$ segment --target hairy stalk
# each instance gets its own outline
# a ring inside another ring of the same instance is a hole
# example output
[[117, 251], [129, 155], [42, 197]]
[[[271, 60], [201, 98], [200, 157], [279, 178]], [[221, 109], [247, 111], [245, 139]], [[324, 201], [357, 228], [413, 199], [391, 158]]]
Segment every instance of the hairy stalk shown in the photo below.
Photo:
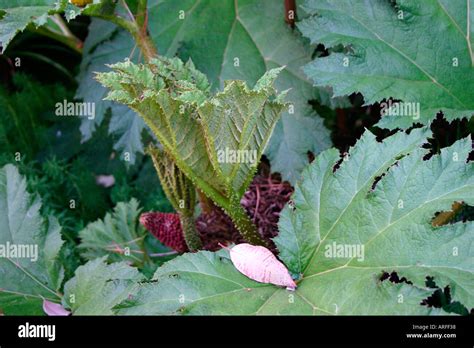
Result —
[[148, 62], [153, 58], [158, 58], [158, 53], [156, 47], [151, 39], [151, 37], [146, 33], [148, 32], [144, 31], [137, 27], [135, 32], [133, 33], [132, 34], [135, 40], [143, 55], [146, 62]]
[[[244, 209], [240, 204], [240, 199], [238, 198], [230, 199], [220, 192], [211, 187], [206, 181], [199, 177], [193, 176], [192, 172], [187, 173], [185, 172], [188, 177], [194, 177], [198, 187], [201, 187], [206, 196], [212, 200], [214, 204], [223, 209], [228, 216], [230, 217], [238, 231], [244, 238], [248, 242], [255, 245], [267, 246], [266, 241], [262, 239], [258, 232], [255, 224], [251, 220]], [[178, 156], [177, 160], [184, 170], [188, 168], [184, 162], [180, 161]]]
[[229, 208], [225, 210], [244, 239], [251, 244], [255, 245], [268, 246], [265, 240], [259, 234], [256, 226], [251, 220], [247, 213], [240, 203], [240, 199], [236, 198], [237, 199], [231, 199], [230, 206]]
[[188, 247], [190, 251], [197, 251], [202, 248], [202, 243], [197, 231], [195, 224], [195, 220], [193, 215], [186, 214], [181, 209], [178, 213], [180, 220], [184, 238]]
[[137, 9], [136, 20], [137, 24], [142, 30], [146, 32], [147, 26], [147, 0], [138, 0]]
[[194, 216], [194, 208], [196, 201], [196, 193], [195, 188], [191, 181], [183, 174], [175, 164], [172, 158], [163, 150], [150, 145], [148, 152], [152, 158], [154, 165], [164, 191], [168, 199], [175, 210], [179, 215], [183, 232], [183, 235], [189, 250], [194, 251], [199, 250], [202, 246], [198, 233], [195, 227]]
[[[109, 21], [126, 30], [131, 34], [141, 51], [146, 62], [150, 61], [153, 58], [158, 58], [158, 52], [151, 38], [148, 34], [147, 25], [147, 0], [139, 0], [137, 10], [136, 18], [132, 16], [131, 21], [117, 15], [106, 15], [98, 13], [91, 14], [91, 16]], [[124, 6], [128, 6], [124, 0]], [[130, 12], [129, 7], [125, 8]]]

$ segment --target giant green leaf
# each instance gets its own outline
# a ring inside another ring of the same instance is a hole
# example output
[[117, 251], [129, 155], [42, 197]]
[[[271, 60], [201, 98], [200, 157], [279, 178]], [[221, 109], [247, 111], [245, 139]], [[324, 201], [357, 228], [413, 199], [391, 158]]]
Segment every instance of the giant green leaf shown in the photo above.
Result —
[[108, 315], [112, 314], [111, 309], [119, 303], [123, 301], [136, 291], [139, 281], [143, 280], [144, 276], [140, 274], [136, 268], [131, 267], [125, 262], [118, 262], [109, 265], [105, 263], [106, 256], [90, 261], [77, 269], [74, 277], [65, 284], [64, 289], [63, 305], [72, 310], [73, 315]]
[[[300, 30], [315, 43], [321, 43], [330, 48], [341, 45], [347, 48], [346, 53], [333, 53], [326, 57], [316, 59], [305, 67], [305, 73], [319, 86], [332, 86], [336, 95], [345, 95], [356, 92], [362, 93], [367, 105], [390, 98], [402, 101], [406, 112], [394, 112], [382, 118], [379, 125], [386, 128], [407, 128], [415, 122], [428, 124], [441, 110], [447, 120], [472, 116], [474, 112], [474, 18], [472, 11], [474, 4], [472, 0], [429, 0], [425, 1], [399, 0], [392, 2], [388, 0], [352, 1], [306, 0], [304, 7], [312, 16], [299, 23]], [[420, 115], [408, 109], [409, 103], [419, 103]]]
[[[214, 254], [206, 252], [178, 257], [157, 271], [155, 277], [158, 282], [145, 284], [134, 298], [121, 304], [117, 309], [119, 313], [249, 314], [439, 314], [445, 312], [420, 304], [435, 290], [426, 286], [427, 277], [432, 277], [439, 287], [450, 287], [453, 301], [458, 301], [469, 309], [474, 306], [474, 251], [472, 245], [474, 234], [474, 224], [470, 222], [433, 227], [431, 221], [437, 211], [449, 210], [454, 200], [474, 204], [474, 169], [471, 162], [466, 163], [471, 147], [471, 138], [463, 139], [425, 160], [426, 150], [421, 147], [428, 135], [426, 129], [416, 129], [408, 134], [400, 132], [380, 142], [368, 130], [343, 160], [336, 149], [326, 150], [305, 170], [292, 198], [293, 204], [285, 208], [281, 215], [278, 237], [274, 240], [280, 252], [279, 257], [297, 279], [298, 287], [294, 293], [271, 285], [258, 284], [241, 275], [230, 263], [226, 250]], [[396, 283], [380, 279], [385, 272], [395, 272], [407, 281]]]
[[[470, 222], [434, 228], [430, 221], [438, 211], [449, 210], [454, 200], [473, 204], [474, 179], [472, 163], [465, 164], [471, 148], [471, 138], [461, 140], [425, 161], [426, 149], [416, 149], [424, 135], [422, 130], [414, 130], [409, 135], [398, 133], [382, 142], [377, 142], [374, 135], [367, 131], [334, 173], [333, 169], [340, 159], [338, 153], [330, 149], [321, 156], [304, 172], [302, 182], [297, 188], [293, 197], [295, 212], [286, 207], [280, 219], [280, 233], [275, 242], [281, 252], [280, 256], [292, 272], [301, 274], [303, 280], [299, 291], [313, 303], [321, 303], [317, 296], [323, 294], [320, 282], [335, 282], [341, 278], [354, 282], [354, 286], [349, 286], [333, 295], [340, 296], [346, 292], [357, 296], [357, 287], [363, 283], [368, 289], [377, 288], [377, 278], [381, 271], [391, 272], [395, 271], [419, 287], [423, 287], [427, 276], [432, 276], [440, 287], [450, 286], [455, 300], [470, 308], [474, 306], [472, 293], [474, 278], [473, 250], [471, 244], [474, 232], [474, 225]], [[334, 243], [338, 245], [364, 246], [364, 259], [355, 257], [333, 258], [327, 256]], [[342, 298], [342, 303], [334, 298], [341, 311], [352, 312], [351, 303]]]
[[[0, 249], [11, 251], [0, 257], [0, 310], [7, 314], [42, 314], [41, 305], [43, 298], [58, 302], [60, 298], [58, 291], [63, 278], [63, 270], [56, 258], [63, 243], [60, 234], [61, 229], [55, 217], [50, 217], [47, 226], [40, 214], [41, 203], [39, 197], [32, 197], [26, 190], [26, 180], [19, 175], [17, 168], [12, 165], [6, 165], [0, 171]], [[12, 251], [22, 249], [27, 253], [14, 255]]]

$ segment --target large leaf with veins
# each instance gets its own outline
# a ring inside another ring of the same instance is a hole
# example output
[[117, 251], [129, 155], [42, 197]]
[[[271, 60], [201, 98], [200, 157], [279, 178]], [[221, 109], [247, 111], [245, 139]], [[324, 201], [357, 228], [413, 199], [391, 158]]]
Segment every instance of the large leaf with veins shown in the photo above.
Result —
[[[431, 277], [439, 287], [450, 287], [453, 300], [461, 303], [469, 309], [474, 306], [474, 250], [473, 246], [474, 224], [470, 222], [435, 227], [430, 223], [436, 212], [450, 209], [453, 201], [463, 201], [472, 205], [474, 201], [474, 169], [471, 162], [466, 163], [471, 147], [471, 138], [466, 138], [426, 160], [427, 151], [421, 147], [428, 135], [427, 129], [415, 129], [409, 134], [399, 132], [380, 143], [368, 130], [350, 151], [346, 160], [341, 160], [338, 150], [331, 149], [324, 152], [305, 170], [292, 198], [294, 206], [285, 208], [281, 215], [278, 236], [274, 240], [280, 252], [279, 256], [297, 280], [298, 288], [293, 292], [271, 285], [257, 283], [240, 274], [230, 262], [228, 252], [188, 254], [172, 260], [156, 272], [155, 278], [159, 282], [143, 284], [134, 300], [123, 302], [117, 309], [119, 313], [144, 314], [182, 313], [187, 314], [391, 314], [441, 314], [441, 310], [421, 305], [422, 300], [431, 295], [435, 289], [426, 287], [427, 277]], [[380, 278], [386, 272], [397, 272], [400, 278], [407, 278], [406, 282], [395, 283]]]
[[342, 45], [348, 48], [346, 53], [333, 53], [326, 57], [318, 58], [305, 66], [305, 73], [319, 86], [332, 86], [336, 95], [345, 95], [357, 92], [363, 93], [366, 104], [372, 104], [390, 98], [407, 103], [419, 103], [420, 109], [419, 119], [416, 112], [395, 112], [383, 117], [378, 126], [389, 128], [408, 128], [415, 122], [429, 124], [441, 110], [447, 120], [451, 120], [464, 117], [471, 117], [474, 113], [474, 0], [430, 0], [426, 1], [398, 0], [393, 4], [388, 0], [353, 1], [307, 0], [302, 7], [312, 15], [299, 23], [298, 28], [314, 43], [321, 43], [330, 48]]
[[145, 278], [137, 269], [130, 266], [125, 262], [120, 262], [109, 264], [105, 262], [107, 256], [95, 259], [76, 269], [74, 277], [67, 281], [64, 287], [64, 296], [62, 300], [64, 307], [71, 309], [73, 315], [110, 315], [114, 306], [128, 298], [135, 290], [139, 282]]
[[[39, 197], [32, 197], [26, 190], [26, 180], [20, 176], [17, 168], [9, 164], [0, 169], [0, 242], [2, 253], [0, 257], [0, 311], [5, 314], [42, 314], [41, 306], [43, 298], [56, 302], [60, 300], [59, 289], [65, 272], [57, 259], [61, 247], [63, 243], [60, 233], [61, 228], [56, 218], [50, 217], [47, 226], [40, 214], [41, 202]], [[17, 250], [21, 248], [37, 248], [37, 260], [32, 253], [23, 255], [5, 254], [8, 250], [12, 251], [13, 246]]]

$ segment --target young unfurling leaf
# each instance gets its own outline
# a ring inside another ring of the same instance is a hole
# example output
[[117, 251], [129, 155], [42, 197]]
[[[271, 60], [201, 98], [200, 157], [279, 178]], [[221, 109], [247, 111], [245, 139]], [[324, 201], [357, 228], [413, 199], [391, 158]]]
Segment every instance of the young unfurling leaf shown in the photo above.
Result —
[[194, 68], [192, 61], [184, 64], [177, 58], [171, 59], [162, 57], [153, 60], [147, 65], [137, 65], [129, 61], [112, 65], [113, 72], [97, 73], [97, 79], [111, 90], [107, 98], [128, 105], [142, 117], [161, 143], [166, 153], [193, 184], [225, 211], [232, 219], [243, 236], [252, 244], [265, 244], [263, 240], [241, 206], [240, 201], [256, 170], [260, 158], [282, 111], [286, 106], [283, 100], [285, 93], [278, 94], [272, 85], [281, 68], [268, 71], [251, 90], [244, 81], [227, 81], [223, 91], [212, 97], [209, 92], [210, 87], [205, 76]]

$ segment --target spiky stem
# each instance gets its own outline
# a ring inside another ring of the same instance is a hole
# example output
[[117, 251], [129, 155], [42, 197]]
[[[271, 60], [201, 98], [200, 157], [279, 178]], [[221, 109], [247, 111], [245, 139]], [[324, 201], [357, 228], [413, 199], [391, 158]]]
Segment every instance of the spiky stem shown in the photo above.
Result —
[[176, 165], [171, 157], [163, 150], [150, 146], [147, 151], [151, 156], [163, 189], [168, 199], [179, 216], [183, 233], [183, 236], [190, 251], [196, 251], [203, 247], [195, 226], [194, 213], [194, 208], [196, 201], [196, 192], [193, 184]]
[[178, 216], [179, 214], [183, 235], [189, 250], [193, 252], [200, 250], [202, 247], [202, 243], [197, 231], [195, 224], [194, 216], [186, 214], [181, 211], [178, 211]]
[[252, 222], [247, 213], [240, 203], [240, 199], [236, 198], [235, 199], [231, 199], [231, 201], [228, 209], [225, 209], [227, 214], [233, 220], [234, 224], [244, 239], [251, 244], [256, 245], [267, 246], [266, 241], [262, 238], [258, 232], [256, 225]]

